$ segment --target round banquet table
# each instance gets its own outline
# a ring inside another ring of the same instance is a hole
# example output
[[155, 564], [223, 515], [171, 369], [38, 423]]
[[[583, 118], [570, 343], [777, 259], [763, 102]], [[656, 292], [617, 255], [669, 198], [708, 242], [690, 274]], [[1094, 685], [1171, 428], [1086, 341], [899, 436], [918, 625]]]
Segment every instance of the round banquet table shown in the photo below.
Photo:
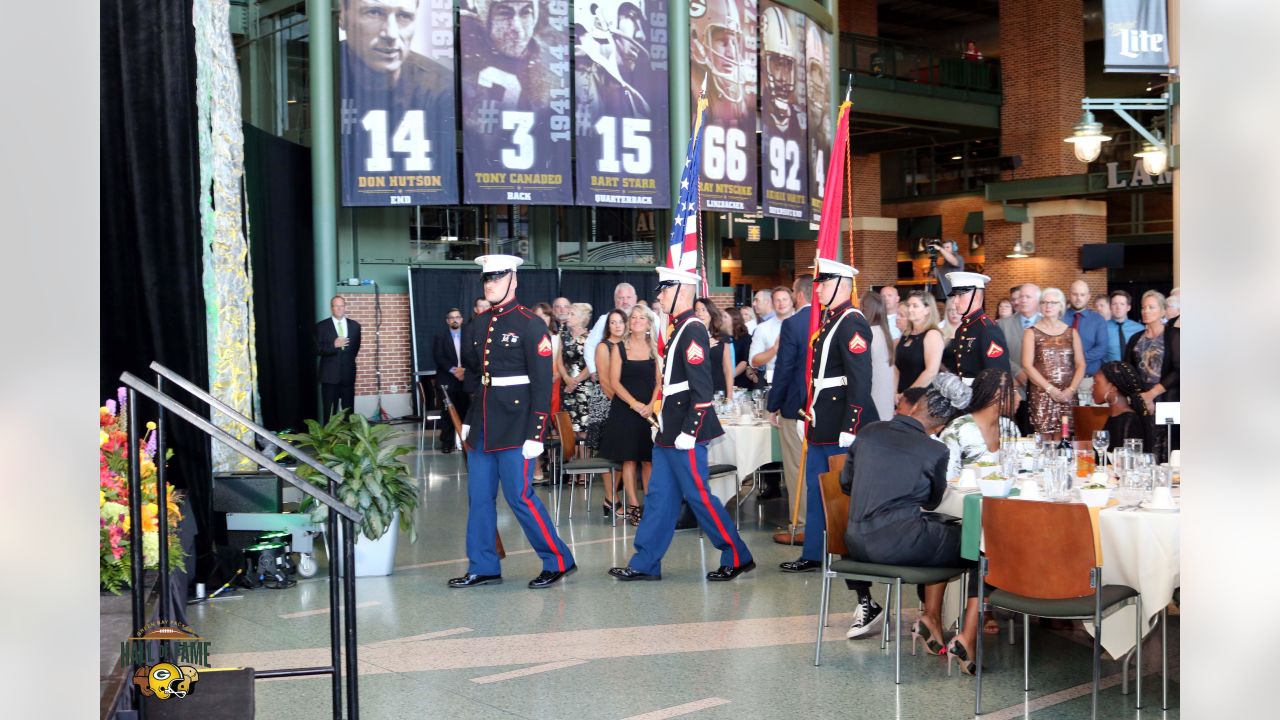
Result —
[[713, 493], [724, 502], [737, 495], [741, 478], [754, 474], [762, 465], [782, 460], [776, 428], [767, 422], [744, 421], [740, 423], [735, 419], [732, 423], [727, 418], [721, 418], [724, 435], [708, 442], [708, 465], [731, 464], [737, 468], [737, 476], [729, 475], [713, 478], [710, 483]]
[[[1141, 597], [1146, 629], [1143, 633], [1149, 632], [1160, 613], [1172, 599], [1174, 590], [1180, 586], [1180, 512], [1165, 512], [1147, 509], [1125, 510], [1112, 506], [1098, 511], [1099, 529], [1102, 551], [1104, 584], [1126, 585], [1138, 591]], [[981, 522], [981, 495], [975, 490], [964, 490], [949, 486], [935, 512], [961, 517], [965, 529], [961, 554], [968, 559], [977, 559]], [[1119, 658], [1133, 648], [1135, 640], [1133, 627], [1136, 607], [1130, 604], [1103, 620], [1102, 647], [1114, 658]], [[1084, 628], [1092, 634], [1094, 625], [1087, 621]], [[944, 608], [954, 605], [949, 601]]]

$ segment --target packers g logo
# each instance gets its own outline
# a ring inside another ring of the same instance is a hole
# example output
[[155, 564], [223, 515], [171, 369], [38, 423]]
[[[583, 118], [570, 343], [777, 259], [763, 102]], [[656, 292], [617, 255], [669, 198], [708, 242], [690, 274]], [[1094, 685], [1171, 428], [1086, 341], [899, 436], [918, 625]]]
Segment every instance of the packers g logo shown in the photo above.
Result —
[[135, 673], [133, 682], [144, 696], [166, 700], [172, 697], [183, 698], [193, 690], [193, 686], [200, 679], [196, 667], [185, 665], [177, 665], [167, 662], [162, 662], [151, 666], [140, 666]]

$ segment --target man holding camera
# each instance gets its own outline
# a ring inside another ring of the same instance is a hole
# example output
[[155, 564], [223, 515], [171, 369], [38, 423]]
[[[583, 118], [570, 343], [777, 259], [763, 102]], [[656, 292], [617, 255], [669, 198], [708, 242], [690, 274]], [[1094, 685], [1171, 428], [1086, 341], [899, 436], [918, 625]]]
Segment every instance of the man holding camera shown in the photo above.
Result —
[[931, 262], [931, 271], [934, 278], [933, 293], [935, 298], [940, 301], [945, 302], [951, 291], [951, 284], [946, 278], [946, 273], [964, 271], [964, 259], [959, 254], [959, 247], [954, 241], [937, 239], [927, 241], [926, 249], [930, 256]]

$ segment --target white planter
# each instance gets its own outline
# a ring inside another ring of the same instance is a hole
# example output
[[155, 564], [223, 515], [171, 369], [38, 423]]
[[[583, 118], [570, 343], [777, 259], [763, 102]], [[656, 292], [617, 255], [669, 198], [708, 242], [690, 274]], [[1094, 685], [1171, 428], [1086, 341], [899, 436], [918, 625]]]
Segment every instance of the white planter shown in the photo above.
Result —
[[[357, 538], [354, 548], [355, 577], [389, 576], [393, 571], [399, 528], [399, 515], [398, 510], [393, 516], [390, 527], [379, 540], [370, 540], [357, 530]], [[340, 541], [335, 549], [328, 544], [329, 556], [332, 562], [336, 557], [340, 569], [342, 546]], [[342, 532], [342, 525], [339, 524], [339, 538]]]

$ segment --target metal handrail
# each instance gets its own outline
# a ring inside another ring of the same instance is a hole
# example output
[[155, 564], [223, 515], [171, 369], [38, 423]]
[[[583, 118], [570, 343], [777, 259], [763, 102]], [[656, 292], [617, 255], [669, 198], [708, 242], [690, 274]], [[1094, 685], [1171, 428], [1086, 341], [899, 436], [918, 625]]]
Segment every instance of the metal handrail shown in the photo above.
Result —
[[298, 477], [294, 472], [278, 464], [272, 459], [204, 419], [157, 388], [126, 371], [121, 376], [121, 381], [134, 390], [154, 401], [162, 407], [182, 418], [208, 435], [258, 463], [267, 470], [353, 522], [363, 522], [363, 513], [327, 492]]
[[[160, 549], [161, 619], [167, 619], [170, 576], [167, 559], [168, 532], [164, 458], [166, 410], [248, 458], [329, 508], [327, 531], [333, 542], [330, 553], [329, 571], [331, 662], [328, 666], [278, 669], [255, 673], [255, 679], [325, 675], [332, 676], [332, 716], [337, 720], [342, 717], [343, 651], [344, 641], [347, 691], [346, 708], [349, 720], [359, 720], [354, 543], [363, 514], [335, 496], [340, 476], [172, 371], [154, 362], [151, 367], [158, 373], [155, 387], [125, 371], [120, 380], [128, 387], [129, 437], [129, 487], [131, 530], [131, 580], [133, 591], [133, 621], [136, 628], [144, 625], [143, 589], [145, 569], [142, 554], [141, 475], [138, 451], [140, 419], [136, 398], [139, 393], [156, 402], [160, 408], [156, 434], [158, 459], [157, 463], [158, 537]], [[224, 431], [162, 391], [166, 379], [173, 381], [214, 408], [236, 419], [324, 474], [328, 481], [328, 491], [320, 490], [262, 453]], [[340, 537], [343, 570], [340, 610], [336, 551]], [[135, 689], [135, 705], [144, 717], [146, 712]]]
[[166, 367], [157, 362], [152, 362], [149, 367], [159, 375], [173, 382], [199, 399], [252, 430], [260, 437], [267, 440], [272, 444], [286, 451], [295, 458], [340, 484], [345, 480], [335, 471], [294, 446], [267, 429], [220, 400]]

